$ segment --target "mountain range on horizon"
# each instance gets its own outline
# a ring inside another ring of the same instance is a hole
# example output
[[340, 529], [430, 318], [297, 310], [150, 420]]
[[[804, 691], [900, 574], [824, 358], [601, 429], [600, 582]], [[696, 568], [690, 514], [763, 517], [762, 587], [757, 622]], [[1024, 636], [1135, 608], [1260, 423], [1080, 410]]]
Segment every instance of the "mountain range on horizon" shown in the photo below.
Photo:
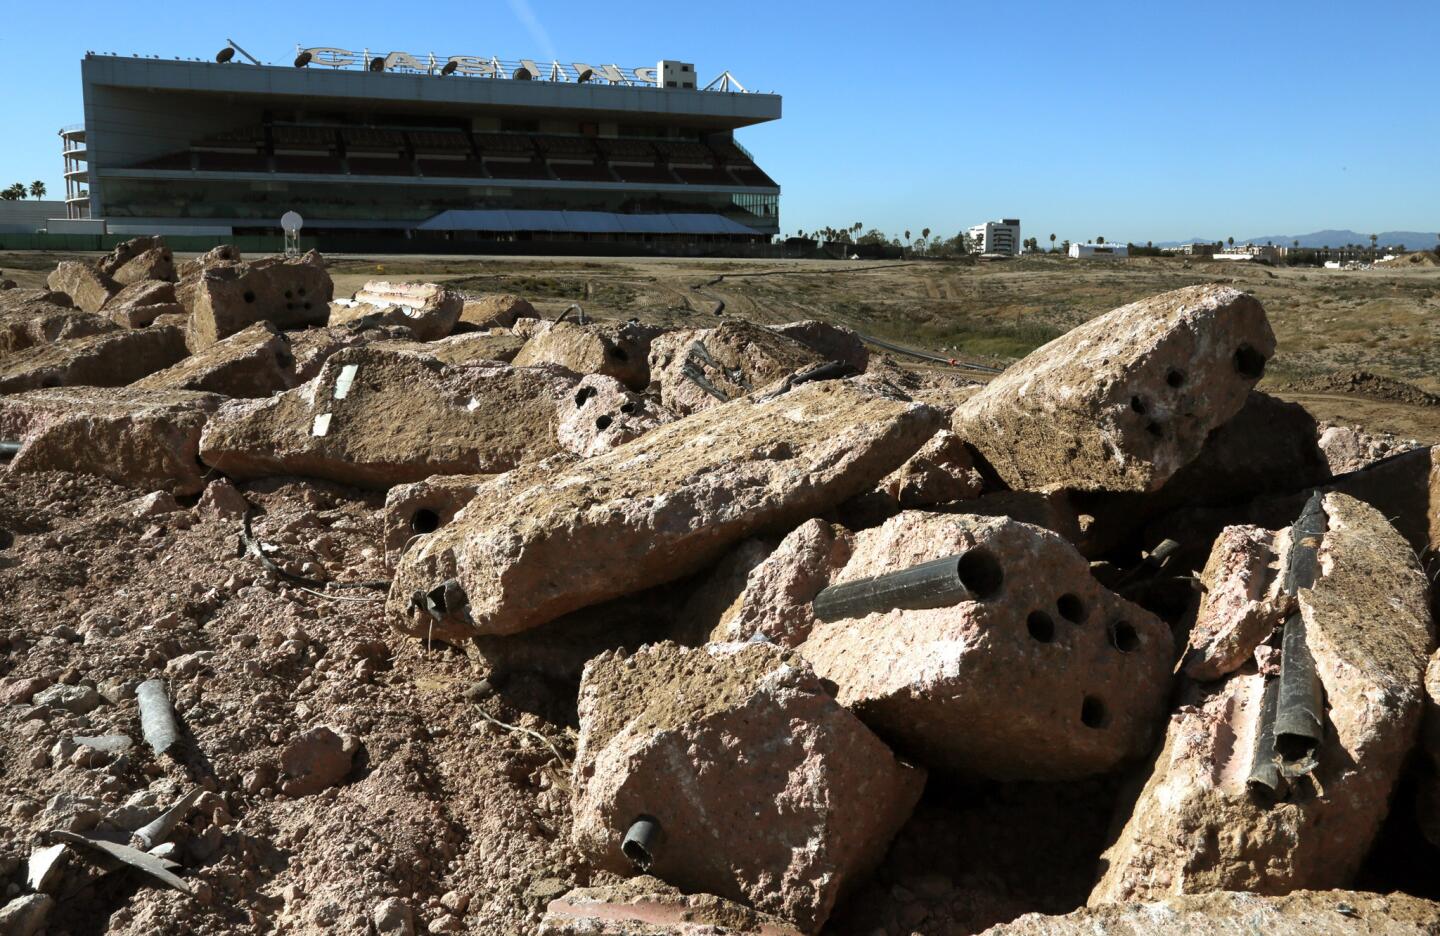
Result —
[[[1342, 247], [1347, 244], [1370, 245], [1370, 235], [1350, 230], [1327, 229], [1306, 234], [1278, 234], [1236, 239], [1236, 243], [1271, 244], [1278, 246], [1293, 246], [1297, 240], [1301, 248]], [[1432, 249], [1440, 245], [1440, 232], [1387, 231], [1377, 233], [1377, 247], [1396, 247], [1403, 246], [1409, 250]], [[1183, 241], [1156, 242], [1155, 247], [1175, 247], [1185, 243], [1212, 243], [1228, 239], [1197, 237]]]

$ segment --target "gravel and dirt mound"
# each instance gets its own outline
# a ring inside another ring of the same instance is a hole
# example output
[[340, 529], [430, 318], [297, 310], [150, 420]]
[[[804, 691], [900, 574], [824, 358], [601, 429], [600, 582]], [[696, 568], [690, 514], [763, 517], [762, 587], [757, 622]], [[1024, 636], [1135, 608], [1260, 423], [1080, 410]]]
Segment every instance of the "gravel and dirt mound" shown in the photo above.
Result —
[[1440, 395], [1432, 394], [1404, 381], [1363, 370], [1350, 370], [1325, 374], [1292, 382], [1281, 389], [1302, 393], [1341, 394], [1353, 394], [1375, 399], [1417, 406], [1440, 406]]

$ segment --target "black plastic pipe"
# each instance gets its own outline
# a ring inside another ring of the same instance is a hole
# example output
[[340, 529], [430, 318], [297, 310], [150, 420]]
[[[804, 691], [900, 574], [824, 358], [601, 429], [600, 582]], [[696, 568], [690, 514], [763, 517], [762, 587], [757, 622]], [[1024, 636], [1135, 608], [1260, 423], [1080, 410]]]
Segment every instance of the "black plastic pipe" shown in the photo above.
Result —
[[661, 831], [659, 822], [654, 817], [642, 815], [633, 822], [622, 841], [622, 853], [642, 872], [648, 871], [653, 864], [655, 849], [658, 844]]
[[1288, 785], [1279, 768], [1275, 746], [1274, 728], [1278, 696], [1279, 679], [1267, 679], [1263, 689], [1260, 716], [1256, 731], [1251, 761], [1251, 769], [1246, 783], [1252, 790], [1270, 799], [1278, 799], [1283, 796]]
[[984, 600], [994, 595], [1003, 583], [1003, 570], [992, 554], [981, 547], [963, 553], [931, 561], [901, 571], [824, 588], [814, 599], [813, 607], [816, 617], [826, 622], [897, 609], [915, 610], [951, 606], [967, 600]]
[[1323, 688], [1306, 641], [1306, 629], [1303, 617], [1298, 612], [1286, 620], [1282, 640], [1282, 653], [1274, 729], [1274, 746], [1280, 758], [1281, 771], [1292, 778], [1314, 770], [1316, 752], [1323, 737]]

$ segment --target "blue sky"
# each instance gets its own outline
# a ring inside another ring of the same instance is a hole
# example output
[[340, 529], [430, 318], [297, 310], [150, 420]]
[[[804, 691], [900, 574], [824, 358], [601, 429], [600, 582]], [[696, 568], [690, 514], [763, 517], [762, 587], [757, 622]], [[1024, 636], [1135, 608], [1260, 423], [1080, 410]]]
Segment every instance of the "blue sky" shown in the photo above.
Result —
[[891, 233], [928, 227], [948, 234], [981, 220], [1019, 216], [1026, 236], [1140, 241], [1308, 232], [1320, 228], [1440, 231], [1440, 122], [1435, 101], [1440, 84], [1440, 3], [1173, 3], [752, 2], [476, 0], [469, 2], [248, 2], [144, 5], [77, 0], [65, 5], [11, 0], [0, 36], [0, 98], [8, 139], [0, 154], [0, 181], [43, 179], [53, 194], [61, 190], [57, 127], [83, 118], [77, 62], [87, 50], [179, 56], [211, 56], [229, 36], [266, 61], [288, 61], [296, 45], [611, 62], [633, 67], [668, 56], [695, 62], [703, 82], [727, 68], [750, 88], [784, 94], [784, 119], [738, 136], [782, 187], [782, 228], [787, 232], [860, 221]]

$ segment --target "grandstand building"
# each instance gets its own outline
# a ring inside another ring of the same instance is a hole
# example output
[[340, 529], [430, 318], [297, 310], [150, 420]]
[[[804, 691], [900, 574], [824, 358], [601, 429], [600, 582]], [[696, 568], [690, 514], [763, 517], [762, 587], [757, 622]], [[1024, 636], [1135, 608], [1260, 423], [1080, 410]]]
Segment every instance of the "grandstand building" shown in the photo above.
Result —
[[344, 234], [432, 242], [543, 240], [768, 242], [779, 230], [779, 187], [733, 137], [737, 129], [780, 118], [780, 96], [744, 91], [728, 72], [702, 89], [689, 63], [664, 61], [654, 68], [520, 63], [466, 56], [441, 59], [329, 49], [301, 50], [293, 67], [245, 62], [228, 45], [215, 62], [87, 54], [82, 64], [84, 128], [67, 128], [65, 152], [70, 216], [105, 220], [111, 231], [210, 234], [269, 234], [289, 209], [303, 214], [306, 235]]

